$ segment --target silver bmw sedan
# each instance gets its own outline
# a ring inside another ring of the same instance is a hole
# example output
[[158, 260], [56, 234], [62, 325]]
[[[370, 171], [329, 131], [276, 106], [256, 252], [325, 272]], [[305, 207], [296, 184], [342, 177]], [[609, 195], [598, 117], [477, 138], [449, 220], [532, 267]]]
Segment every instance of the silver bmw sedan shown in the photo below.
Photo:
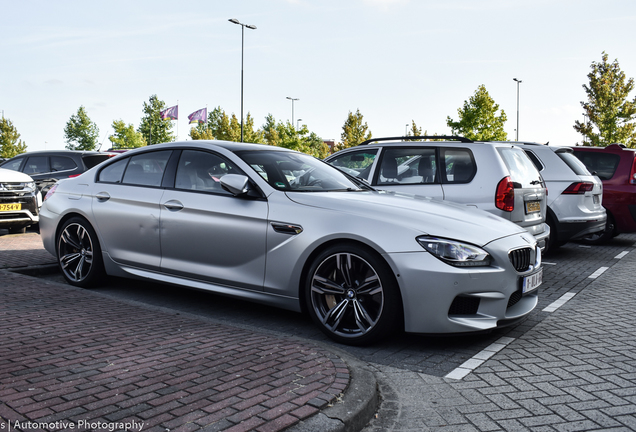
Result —
[[399, 329], [416, 333], [457, 333], [487, 330], [519, 321], [536, 307], [542, 277], [541, 252], [532, 236], [517, 225], [489, 213], [428, 198], [376, 190], [321, 161], [301, 153], [273, 146], [216, 141], [189, 141], [155, 145], [123, 153], [75, 178], [60, 181], [48, 192], [41, 210], [40, 229], [45, 248], [56, 256], [63, 275], [70, 285], [89, 288], [102, 282], [107, 275], [148, 279], [250, 300], [309, 314], [323, 332], [340, 343], [369, 344]]

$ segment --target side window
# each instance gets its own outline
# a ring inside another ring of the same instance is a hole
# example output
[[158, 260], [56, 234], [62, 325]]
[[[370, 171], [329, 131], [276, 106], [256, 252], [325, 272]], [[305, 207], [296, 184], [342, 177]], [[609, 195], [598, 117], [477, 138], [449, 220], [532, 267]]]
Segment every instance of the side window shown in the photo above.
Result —
[[184, 150], [181, 155], [177, 169], [175, 183], [175, 188], [179, 189], [210, 192], [225, 194], [231, 194], [223, 189], [220, 183], [221, 178], [227, 174], [241, 174], [242, 172], [227, 160], [215, 154], [203, 151], [191, 150]]
[[26, 163], [21, 172], [28, 174], [32, 174], [45, 173], [50, 172], [49, 166], [48, 157], [44, 156], [33, 156], [28, 158]]
[[60, 171], [72, 170], [77, 167], [76, 163], [72, 159], [68, 157], [52, 156], [51, 159], [51, 171], [55, 172]]
[[590, 173], [596, 173], [601, 180], [608, 180], [612, 178], [617, 168], [620, 161], [620, 155], [597, 152], [577, 151], [575, 149], [574, 153], [585, 165]]
[[429, 184], [436, 183], [436, 175], [437, 167], [435, 155], [435, 148], [429, 147], [412, 147], [408, 148], [385, 148], [380, 165], [380, 171], [377, 178], [377, 185], [390, 184]]
[[0, 167], [6, 169], [17, 171], [19, 170], [20, 166], [24, 160], [24, 158], [20, 158], [13, 160], [2, 165]]
[[543, 164], [541, 162], [538, 157], [534, 154], [534, 152], [528, 150], [524, 150], [527, 155], [530, 159], [537, 169], [538, 171], [542, 171], [544, 168]]
[[124, 173], [123, 182], [125, 184], [160, 187], [166, 166], [172, 151], [168, 150], [166, 151], [158, 151], [145, 153], [138, 155], [132, 157]]
[[469, 149], [453, 148], [441, 148], [440, 151], [441, 163], [443, 163], [442, 175], [445, 183], [457, 184], [468, 183], [472, 180], [476, 172], [476, 164], [472, 153]]
[[100, 171], [98, 179], [98, 182], [117, 183], [121, 183], [123, 173], [125, 169], [128, 162], [128, 158], [119, 160], [120, 161], [109, 165]]
[[329, 161], [330, 164], [351, 175], [364, 179], [368, 181], [370, 172], [378, 150], [376, 149], [369, 151], [369, 150], [350, 152], [334, 158]]

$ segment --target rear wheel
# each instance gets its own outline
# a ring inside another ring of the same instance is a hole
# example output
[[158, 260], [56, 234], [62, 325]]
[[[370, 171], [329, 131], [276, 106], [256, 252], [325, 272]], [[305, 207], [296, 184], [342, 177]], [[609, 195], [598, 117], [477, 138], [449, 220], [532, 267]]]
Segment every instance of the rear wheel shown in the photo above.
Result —
[[104, 269], [101, 254], [101, 249], [95, 232], [89, 223], [83, 218], [76, 217], [70, 219], [64, 223], [58, 235], [57, 244], [58, 263], [63, 275], [69, 284], [76, 286], [88, 288], [98, 285], [104, 277]]
[[368, 344], [379, 340], [395, 330], [401, 321], [402, 315], [401, 300], [395, 280], [389, 266], [378, 256], [356, 245], [337, 245], [327, 249], [317, 256], [312, 264], [305, 284], [307, 308], [312, 318], [324, 333], [337, 342], [354, 345]]
[[605, 229], [603, 232], [595, 233], [581, 240], [584, 243], [594, 245], [602, 244], [606, 243], [612, 239], [615, 235], [615, 222], [611, 214], [607, 213], [607, 219]]

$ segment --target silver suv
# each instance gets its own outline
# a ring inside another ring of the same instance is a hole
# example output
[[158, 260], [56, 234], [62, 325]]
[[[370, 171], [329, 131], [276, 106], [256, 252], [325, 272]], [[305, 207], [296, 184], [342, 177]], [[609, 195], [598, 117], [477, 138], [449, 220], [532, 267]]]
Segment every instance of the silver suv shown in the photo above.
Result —
[[[365, 141], [356, 147], [346, 149], [329, 156], [325, 161], [352, 175], [366, 180], [371, 186], [382, 189], [427, 196], [479, 208], [518, 224], [534, 236], [541, 249], [545, 249], [550, 233], [550, 227], [545, 223], [547, 209], [546, 188], [542, 178], [530, 159], [522, 149], [509, 143], [497, 142], [476, 142], [460, 137], [430, 136], [424, 137], [382, 138]], [[439, 141], [418, 141], [416, 140], [434, 139]]]
[[605, 209], [602, 205], [603, 185], [599, 178], [591, 174], [585, 166], [573, 153], [571, 148], [532, 143], [513, 143], [524, 149], [539, 171], [547, 185], [548, 190], [547, 211], [547, 222], [551, 229], [548, 249], [555, 249], [571, 240], [576, 240], [599, 235], [604, 231], [607, 217]]
[[10, 233], [14, 233], [23, 232], [26, 227], [38, 223], [39, 219], [39, 208], [41, 205], [41, 195], [38, 191], [32, 178], [25, 174], [10, 170], [0, 168], [0, 229], [8, 229]]

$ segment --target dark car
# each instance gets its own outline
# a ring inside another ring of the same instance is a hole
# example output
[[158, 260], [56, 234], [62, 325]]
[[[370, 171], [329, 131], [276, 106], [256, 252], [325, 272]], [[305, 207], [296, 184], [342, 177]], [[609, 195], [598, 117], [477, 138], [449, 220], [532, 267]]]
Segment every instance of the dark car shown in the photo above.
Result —
[[636, 149], [627, 148], [621, 144], [613, 144], [606, 147], [591, 147], [581, 146], [573, 147], [574, 153], [586, 166], [589, 171], [599, 177], [603, 184], [603, 205], [607, 211], [606, 232], [591, 241], [599, 243], [606, 241], [621, 233], [627, 233], [636, 232]]
[[0, 167], [28, 174], [36, 183], [43, 196], [47, 193], [51, 186], [61, 179], [78, 176], [95, 166], [115, 155], [116, 154], [103, 153], [92, 151], [48, 150], [23, 153], [4, 162], [0, 163]]

